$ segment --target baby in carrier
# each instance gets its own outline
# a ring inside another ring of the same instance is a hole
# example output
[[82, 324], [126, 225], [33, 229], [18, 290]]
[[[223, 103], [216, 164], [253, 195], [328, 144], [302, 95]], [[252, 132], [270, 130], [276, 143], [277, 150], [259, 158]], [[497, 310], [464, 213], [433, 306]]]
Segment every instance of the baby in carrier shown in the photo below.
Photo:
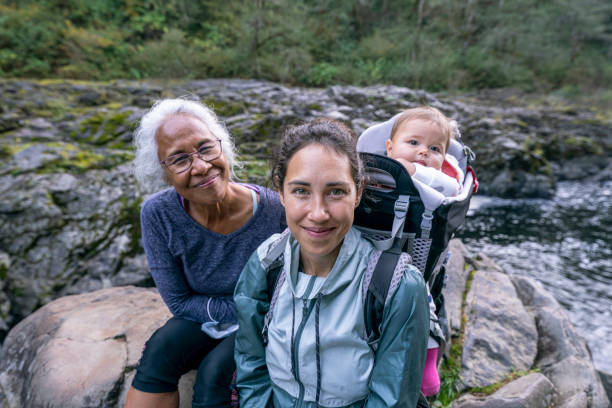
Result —
[[[446, 154], [448, 150], [451, 138], [458, 133], [457, 123], [448, 118], [436, 108], [424, 106], [406, 110], [398, 116], [392, 128], [390, 137], [385, 143], [387, 156], [396, 160], [402, 164], [413, 178], [431, 187], [446, 196], [454, 196], [462, 190], [463, 173], [454, 157]], [[436, 366], [439, 344], [430, 336], [421, 390], [426, 397], [439, 393], [440, 381]], [[430, 307], [435, 307], [430, 300]]]
[[448, 118], [437, 109], [432, 107], [425, 106], [406, 110], [396, 119], [392, 128], [390, 137], [386, 142], [386, 148], [387, 156], [400, 162], [413, 178], [433, 188], [446, 196], [454, 196], [460, 192], [463, 173], [454, 157], [450, 155], [446, 155], [451, 139], [458, 131], [456, 122]]

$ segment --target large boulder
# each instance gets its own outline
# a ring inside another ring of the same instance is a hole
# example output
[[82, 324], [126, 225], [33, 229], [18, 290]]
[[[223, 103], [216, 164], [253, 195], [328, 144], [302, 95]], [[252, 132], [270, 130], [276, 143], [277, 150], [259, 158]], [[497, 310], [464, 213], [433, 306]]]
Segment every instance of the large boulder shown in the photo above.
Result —
[[538, 336], [534, 318], [525, 308], [516, 295], [516, 291], [509, 276], [503, 273], [487, 270], [477, 270], [474, 274], [469, 292], [466, 299], [466, 311], [467, 319], [460, 377], [464, 387], [486, 387], [502, 380], [514, 371], [530, 370], [536, 357]]
[[608, 407], [610, 402], [600, 377], [594, 366], [590, 352], [585, 341], [577, 332], [571, 323], [567, 314], [550, 293], [544, 290], [540, 284], [527, 277], [521, 276], [514, 276], [513, 280], [522, 303], [533, 311], [539, 335], [538, 346], [538, 356], [535, 366], [541, 369], [559, 391], [558, 400], [559, 406], [568, 407]]
[[[153, 332], [170, 317], [170, 313], [155, 289], [128, 287], [117, 287], [85, 294], [63, 297], [48, 304], [26, 318], [11, 330], [0, 352], [0, 408], [32, 408], [36, 407], [59, 408], [110, 407], [122, 406], [132, 379], [145, 342]], [[182, 382], [182, 407], [191, 406], [191, 390], [195, 377], [193, 372], [187, 375]]]
[[482, 387], [503, 379], [514, 370], [519, 374], [523, 371], [538, 369], [540, 373], [532, 373], [513, 381], [491, 395], [465, 394], [453, 402], [452, 408], [542, 407], [585, 408], [608, 408], [610, 403], [600, 375], [595, 369], [589, 350], [584, 340], [579, 336], [562, 307], [542, 286], [528, 277], [517, 275], [508, 275], [490, 259], [482, 254], [465, 260], [477, 268], [466, 301], [466, 322], [462, 366], [460, 377], [466, 387]]

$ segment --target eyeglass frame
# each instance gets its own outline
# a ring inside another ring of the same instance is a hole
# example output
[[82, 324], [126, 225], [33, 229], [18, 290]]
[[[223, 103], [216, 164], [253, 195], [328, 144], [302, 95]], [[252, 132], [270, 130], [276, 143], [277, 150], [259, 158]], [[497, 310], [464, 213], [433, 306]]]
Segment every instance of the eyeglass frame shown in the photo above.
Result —
[[[213, 158], [207, 159], [202, 158], [200, 151], [201, 145], [195, 152], [189, 153], [179, 153], [171, 155], [160, 161], [159, 163], [174, 174], [181, 174], [188, 171], [192, 168], [194, 159], [193, 156], [196, 155], [199, 159], [203, 161], [208, 162], [215, 160], [220, 157], [223, 152], [222, 139], [218, 138], [211, 140], [219, 143], [219, 154]], [[171, 158], [180, 155], [185, 155], [190, 160], [190, 164], [186, 169], [179, 172], [175, 172], [171, 170], [166, 162]]]

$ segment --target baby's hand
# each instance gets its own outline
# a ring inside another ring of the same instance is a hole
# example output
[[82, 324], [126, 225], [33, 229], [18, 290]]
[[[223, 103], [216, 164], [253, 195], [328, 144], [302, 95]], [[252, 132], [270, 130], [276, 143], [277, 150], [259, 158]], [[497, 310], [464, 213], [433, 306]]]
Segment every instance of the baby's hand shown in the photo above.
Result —
[[413, 176], [415, 174], [416, 170], [414, 163], [408, 161], [402, 158], [397, 158], [396, 160], [402, 164], [407, 170], [410, 175], [411, 176]]

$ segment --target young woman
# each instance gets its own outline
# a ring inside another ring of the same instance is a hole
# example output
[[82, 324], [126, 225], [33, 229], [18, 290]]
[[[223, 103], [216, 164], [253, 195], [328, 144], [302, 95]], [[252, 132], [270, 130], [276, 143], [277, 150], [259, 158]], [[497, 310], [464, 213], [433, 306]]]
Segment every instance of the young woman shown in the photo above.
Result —
[[[429, 312], [426, 287], [421, 275], [403, 255], [396, 268], [399, 284], [385, 307], [378, 346], [375, 352], [365, 339], [363, 279], [371, 273], [380, 253], [352, 226], [354, 209], [360, 202], [363, 171], [356, 150], [354, 134], [340, 122], [319, 120], [291, 128], [285, 133], [273, 172], [273, 177], [286, 213], [288, 231], [268, 238], [250, 258], [238, 281], [234, 296], [239, 327], [236, 337], [235, 355], [241, 408], [284, 407], [414, 407], [417, 403], [425, 359], [429, 327]], [[270, 252], [281, 252], [284, 266], [277, 284], [273, 313], [268, 315], [266, 343], [262, 335], [265, 316], [270, 306], [269, 284], [265, 273]]]

